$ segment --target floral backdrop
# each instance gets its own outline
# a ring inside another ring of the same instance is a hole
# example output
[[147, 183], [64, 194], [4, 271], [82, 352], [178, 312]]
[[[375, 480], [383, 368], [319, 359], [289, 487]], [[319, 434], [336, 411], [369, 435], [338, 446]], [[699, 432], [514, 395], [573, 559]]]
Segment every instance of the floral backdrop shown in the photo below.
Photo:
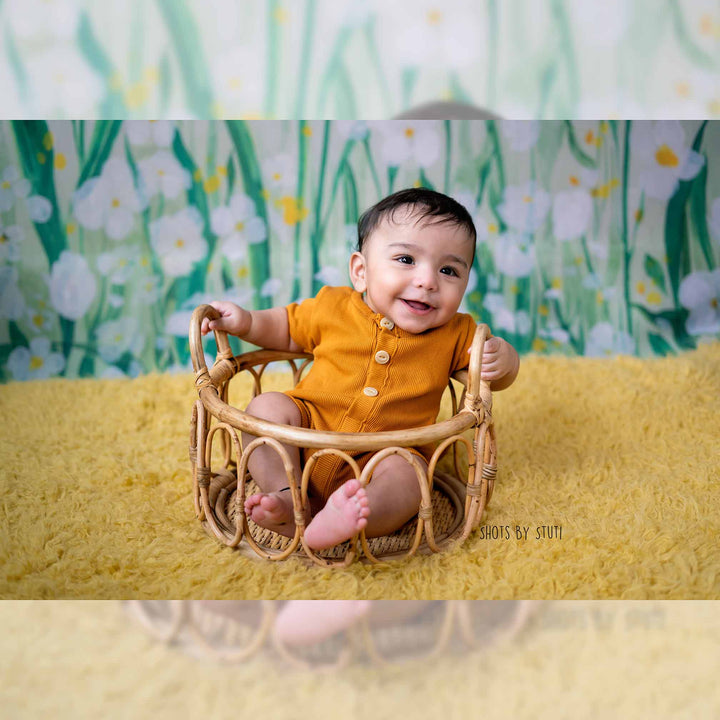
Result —
[[78, 121], [17, 121], [0, 123], [0, 371], [4, 380], [66, 376], [117, 376], [188, 368], [187, 324], [193, 307], [212, 299], [231, 299], [248, 307], [265, 308], [314, 295], [323, 284], [348, 284], [347, 259], [355, 247], [358, 213], [392, 191], [419, 184], [451, 194], [469, 209], [478, 228], [478, 245], [464, 307], [523, 352], [594, 356], [674, 353], [720, 337], [720, 123], [711, 121], [156, 121]]
[[464, 100], [510, 118], [711, 118], [720, 116], [720, 6], [716, 0], [396, 0], [38, 0], [3, 0], [0, 4], [0, 88], [2, 117], [83, 118], [390, 118], [419, 103], [449, 99]]

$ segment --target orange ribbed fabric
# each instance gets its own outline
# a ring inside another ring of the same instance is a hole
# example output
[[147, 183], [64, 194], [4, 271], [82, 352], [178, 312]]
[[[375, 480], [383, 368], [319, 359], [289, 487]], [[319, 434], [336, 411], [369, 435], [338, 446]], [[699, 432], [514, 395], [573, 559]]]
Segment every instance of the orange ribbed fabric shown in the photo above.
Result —
[[[447, 324], [420, 334], [406, 332], [369, 308], [358, 292], [348, 287], [325, 287], [313, 298], [287, 306], [290, 336], [303, 350], [314, 355], [314, 362], [308, 373], [288, 395], [295, 400], [305, 416], [309, 415], [311, 428], [349, 432], [372, 432], [413, 428], [433, 424], [436, 420], [442, 395], [452, 373], [467, 366], [476, 324], [470, 315], [458, 313]], [[317, 463], [312, 479], [316, 492], [326, 498], [341, 481], [336, 475], [343, 461], [328, 456]], [[428, 458], [434, 447], [418, 448]]]

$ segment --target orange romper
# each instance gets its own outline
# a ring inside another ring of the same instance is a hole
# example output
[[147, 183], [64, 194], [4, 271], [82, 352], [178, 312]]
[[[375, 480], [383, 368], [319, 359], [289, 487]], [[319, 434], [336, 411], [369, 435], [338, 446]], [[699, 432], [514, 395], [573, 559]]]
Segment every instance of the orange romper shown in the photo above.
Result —
[[[471, 315], [458, 313], [446, 324], [419, 334], [412, 334], [397, 327], [388, 319], [372, 311], [358, 292], [348, 287], [323, 287], [314, 298], [287, 306], [290, 336], [304, 351], [315, 355], [312, 367], [294, 389], [287, 392], [301, 411], [304, 427], [345, 432], [371, 432], [397, 430], [430, 425], [436, 421], [442, 395], [453, 372], [467, 367], [476, 324]], [[309, 486], [324, 500], [353, 474], [349, 466], [333, 455], [320, 458], [313, 470]], [[374, 453], [358, 453], [354, 456], [362, 469]], [[435, 448], [431, 445], [418, 448], [419, 453], [428, 460]]]

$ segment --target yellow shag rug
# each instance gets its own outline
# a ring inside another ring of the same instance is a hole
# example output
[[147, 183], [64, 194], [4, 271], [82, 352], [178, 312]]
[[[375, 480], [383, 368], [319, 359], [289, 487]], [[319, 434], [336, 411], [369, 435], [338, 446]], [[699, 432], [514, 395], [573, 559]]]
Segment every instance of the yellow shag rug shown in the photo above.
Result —
[[560, 718], [717, 718], [720, 714], [720, 686], [716, 680], [720, 656], [720, 604], [709, 602], [557, 602], [544, 604], [515, 638], [480, 649], [385, 667], [354, 663], [345, 669], [326, 672], [296, 669], [269, 653], [231, 667], [212, 660], [201, 660], [153, 639], [130, 620], [118, 602], [0, 602], [0, 673], [0, 703], [5, 717], [21, 720], [41, 717], [70, 718], [249, 718], [296, 719], [301, 717], [394, 720], [401, 717], [434, 720], [439, 717], [532, 720], [556, 720]]
[[[498, 482], [484, 523], [464, 545], [440, 556], [415, 557], [381, 568], [360, 564], [344, 570], [318, 569], [295, 560], [271, 564], [240, 555], [207, 536], [194, 516], [187, 454], [191, 405], [196, 396], [191, 376], [148, 376], [133, 380], [86, 380], [15, 383], [0, 387], [0, 479], [2, 495], [0, 542], [0, 595], [4, 598], [193, 598], [209, 599], [304, 598], [469, 598], [611, 598], [686, 599], [720, 597], [720, 506], [720, 344], [715, 343], [678, 357], [647, 359], [525, 358], [517, 383], [494, 398], [499, 452]], [[562, 527], [561, 537], [539, 538], [543, 527]]]

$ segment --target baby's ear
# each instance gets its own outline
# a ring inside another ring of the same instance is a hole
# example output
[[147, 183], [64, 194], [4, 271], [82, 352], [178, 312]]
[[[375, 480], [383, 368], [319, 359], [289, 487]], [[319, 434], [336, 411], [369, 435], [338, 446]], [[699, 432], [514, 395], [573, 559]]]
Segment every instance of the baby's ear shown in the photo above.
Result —
[[364, 256], [359, 252], [354, 252], [351, 256], [349, 262], [349, 273], [352, 284], [355, 290], [362, 293], [367, 289], [366, 274], [366, 262]]

